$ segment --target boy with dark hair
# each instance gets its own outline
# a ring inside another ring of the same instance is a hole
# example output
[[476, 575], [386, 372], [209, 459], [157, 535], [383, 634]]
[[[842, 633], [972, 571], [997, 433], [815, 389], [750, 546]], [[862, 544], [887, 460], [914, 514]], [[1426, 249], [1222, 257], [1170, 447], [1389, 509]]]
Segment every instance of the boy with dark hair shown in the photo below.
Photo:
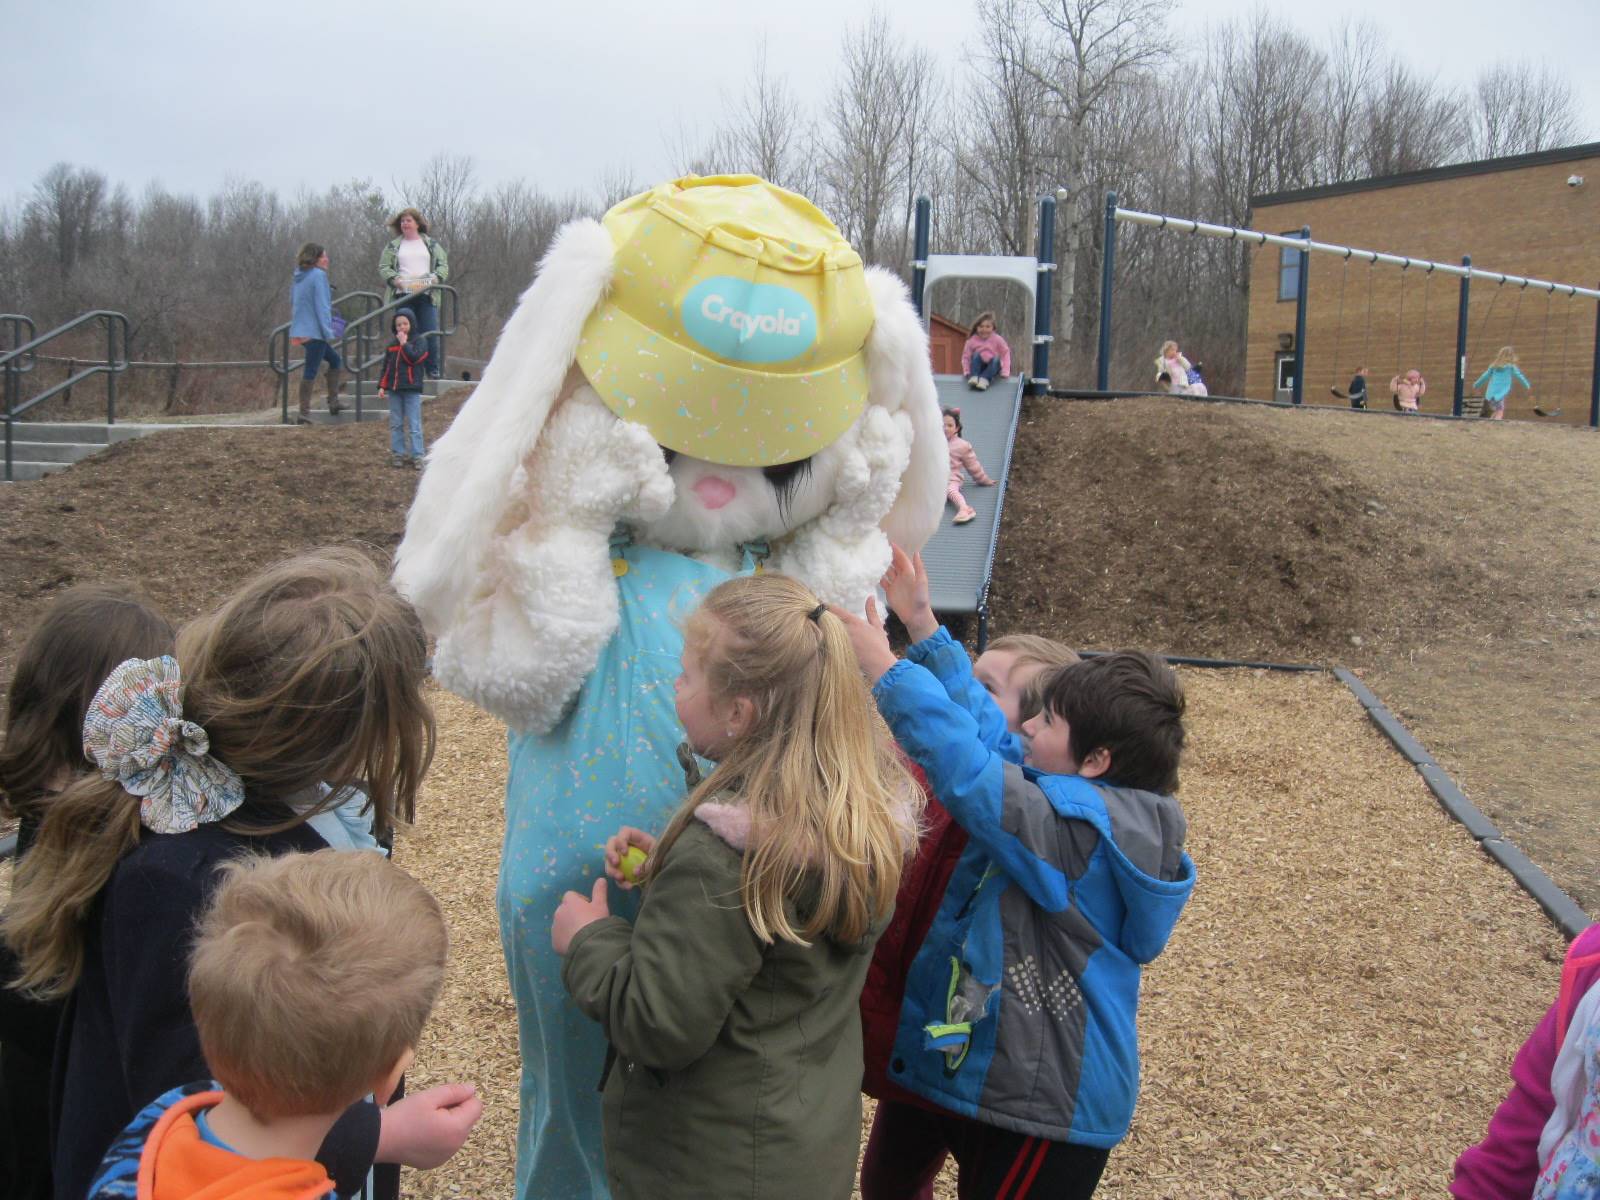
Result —
[[1092, 1196], [1110, 1151], [1127, 1133], [1138, 1089], [1137, 1008], [1141, 966], [1159, 955], [1194, 885], [1194, 865], [1183, 849], [1185, 819], [1174, 796], [1184, 735], [1182, 690], [1170, 668], [1150, 654], [1118, 653], [1061, 667], [1043, 685], [1041, 710], [1022, 725], [1023, 763], [1004, 739], [1005, 721], [986, 693], [972, 685], [966, 652], [934, 621], [923, 573], [900, 551], [883, 583], [890, 605], [916, 641], [897, 661], [869, 602], [869, 622], [841, 612], [881, 712], [903, 748], [926, 774], [932, 793], [969, 836], [906, 972], [886, 1081], [862, 1169], [863, 1200], [917, 1196], [933, 1178], [948, 1152], [957, 1159], [962, 1196]]
[[[187, 1197], [305, 1200], [333, 1193], [335, 1185], [313, 1154], [345, 1109], [370, 1093], [383, 1102], [395, 1091], [442, 986], [448, 936], [439, 904], [422, 885], [379, 855], [332, 850], [242, 858], [228, 864], [199, 928], [188, 977], [191, 1010], [208, 1066], [221, 1085], [207, 1081], [176, 1088], [146, 1106], [112, 1145], [89, 1190], [89, 1200], [182, 1200]], [[464, 1119], [475, 1121], [482, 1105], [474, 1096], [462, 1105]]]

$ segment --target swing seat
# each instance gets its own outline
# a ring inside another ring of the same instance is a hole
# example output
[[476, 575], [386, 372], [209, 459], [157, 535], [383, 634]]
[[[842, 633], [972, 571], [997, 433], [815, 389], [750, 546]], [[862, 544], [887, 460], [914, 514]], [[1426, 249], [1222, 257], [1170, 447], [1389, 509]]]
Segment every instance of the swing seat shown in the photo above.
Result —
[[1330, 393], [1335, 397], [1339, 399], [1348, 401], [1350, 397], [1347, 392], [1337, 387], [1330, 387]]
[[1555, 417], [1561, 415], [1563, 409], [1559, 406], [1552, 409], [1547, 409], [1541, 405], [1535, 404], [1534, 409], [1535, 413], [1542, 417]]

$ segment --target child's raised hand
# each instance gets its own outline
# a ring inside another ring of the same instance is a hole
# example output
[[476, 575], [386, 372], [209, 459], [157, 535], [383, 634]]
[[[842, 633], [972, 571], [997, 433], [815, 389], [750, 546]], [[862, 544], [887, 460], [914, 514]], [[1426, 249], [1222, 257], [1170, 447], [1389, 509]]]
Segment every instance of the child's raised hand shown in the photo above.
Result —
[[875, 600], [870, 596], [866, 602], [866, 619], [856, 616], [836, 605], [829, 605], [827, 610], [843, 623], [862, 670], [869, 682], [874, 683], [896, 663], [896, 658], [890, 647], [882, 620], [877, 611]]
[[566, 891], [555, 915], [552, 926], [552, 944], [557, 953], [564, 956], [568, 951], [572, 938], [583, 928], [610, 915], [606, 892], [607, 886], [604, 877], [596, 879], [590, 897], [586, 898], [576, 891]]
[[[652, 835], [632, 827], [624, 826], [605, 843], [605, 874], [624, 890], [631, 890], [642, 881], [650, 866], [648, 856], [653, 853], [656, 840]], [[624, 870], [625, 859], [629, 858], [632, 851], [632, 865]]]
[[939, 627], [931, 606], [928, 580], [920, 552], [909, 557], [902, 548], [894, 545], [891, 565], [880, 581], [891, 611], [900, 618], [913, 640], [920, 641], [934, 634]]
[[435, 1086], [407, 1096], [382, 1110], [377, 1161], [399, 1164], [419, 1169], [432, 1169], [445, 1163], [460, 1149], [483, 1114], [483, 1104], [472, 1084], [455, 1083]]

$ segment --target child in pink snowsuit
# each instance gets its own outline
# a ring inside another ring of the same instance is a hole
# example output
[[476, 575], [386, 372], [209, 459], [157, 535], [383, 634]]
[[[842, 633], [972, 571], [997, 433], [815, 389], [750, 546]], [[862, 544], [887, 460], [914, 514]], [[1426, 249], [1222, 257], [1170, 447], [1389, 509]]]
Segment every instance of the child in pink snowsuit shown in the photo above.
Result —
[[949, 450], [950, 473], [947, 491], [947, 500], [958, 508], [953, 524], [964, 524], [974, 519], [976, 513], [966, 502], [961, 490], [963, 468], [978, 486], [992, 486], [995, 481], [987, 476], [971, 444], [961, 437], [962, 429], [959, 409], [945, 408], [943, 412], [943, 422]]
[[1505, 1197], [1586, 1195], [1599, 1179], [1595, 1131], [1600, 1111], [1600, 1079], [1595, 1076], [1597, 1012], [1600, 1008], [1600, 924], [1587, 928], [1569, 947], [1558, 998], [1515, 1057], [1511, 1067], [1512, 1088], [1491, 1119], [1484, 1140], [1461, 1153], [1449, 1191], [1458, 1200], [1496, 1200]]

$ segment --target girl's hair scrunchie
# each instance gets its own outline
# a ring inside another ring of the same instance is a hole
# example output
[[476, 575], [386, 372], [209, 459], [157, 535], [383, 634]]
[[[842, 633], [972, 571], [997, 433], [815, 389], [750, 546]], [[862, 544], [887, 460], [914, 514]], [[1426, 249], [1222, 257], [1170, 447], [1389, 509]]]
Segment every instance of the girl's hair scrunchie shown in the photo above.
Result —
[[202, 726], [183, 719], [181, 669], [173, 656], [147, 660], [129, 659], [117, 666], [96, 692], [85, 719], [83, 734], [84, 753], [98, 765], [103, 778], [116, 782], [130, 794], [141, 798], [140, 819], [143, 826], [155, 833], [181, 833], [226, 817], [244, 802], [244, 787], [238, 775], [209, 754], [209, 738]]

